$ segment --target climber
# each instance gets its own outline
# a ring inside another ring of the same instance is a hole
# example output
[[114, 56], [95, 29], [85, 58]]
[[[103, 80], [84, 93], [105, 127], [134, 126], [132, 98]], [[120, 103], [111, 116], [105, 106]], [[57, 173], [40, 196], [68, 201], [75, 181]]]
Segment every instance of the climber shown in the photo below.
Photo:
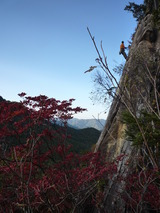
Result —
[[122, 54], [127, 61], [127, 56], [125, 52], [125, 49], [128, 49], [124, 46], [124, 42], [123, 40], [120, 46], [120, 50], [119, 54]]

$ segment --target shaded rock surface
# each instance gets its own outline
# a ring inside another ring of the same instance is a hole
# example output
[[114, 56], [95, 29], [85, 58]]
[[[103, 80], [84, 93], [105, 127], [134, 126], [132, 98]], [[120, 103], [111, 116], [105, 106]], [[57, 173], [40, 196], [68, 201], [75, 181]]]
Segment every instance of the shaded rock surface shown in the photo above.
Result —
[[[145, 73], [148, 68], [151, 73], [154, 73], [160, 65], [160, 33], [159, 26], [156, 26], [153, 20], [153, 15], [148, 14], [138, 25], [135, 33], [128, 57], [123, 72], [119, 85], [120, 85], [117, 90], [117, 94], [112, 103], [106, 122], [105, 126], [96, 145], [95, 151], [101, 151], [106, 157], [106, 161], [111, 161], [121, 154], [125, 154], [126, 157], [120, 162], [118, 169], [118, 174], [125, 175], [128, 171], [125, 165], [129, 162], [131, 170], [134, 166], [136, 157], [138, 154], [138, 152], [129, 140], [124, 137], [124, 131], [126, 127], [121, 121], [121, 116], [123, 111], [128, 107], [133, 112], [139, 113], [137, 112], [144, 108], [146, 103], [150, 97], [151, 86]], [[123, 189], [123, 183], [119, 184], [117, 182], [117, 177], [116, 175], [109, 184], [109, 188], [105, 194], [105, 198], [104, 207], [107, 213], [120, 212], [130, 212], [125, 210], [125, 205], [119, 194]]]

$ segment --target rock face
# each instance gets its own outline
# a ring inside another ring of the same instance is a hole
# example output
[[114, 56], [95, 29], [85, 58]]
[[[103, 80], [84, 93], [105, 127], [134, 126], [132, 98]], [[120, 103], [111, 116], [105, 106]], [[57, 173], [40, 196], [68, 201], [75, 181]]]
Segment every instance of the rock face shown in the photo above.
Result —
[[[128, 57], [123, 72], [117, 91], [117, 94], [112, 103], [105, 126], [97, 143], [95, 151], [101, 151], [106, 157], [106, 161], [111, 161], [121, 154], [127, 154], [121, 162], [118, 169], [119, 169], [118, 173], [123, 174], [127, 173], [127, 170], [125, 164], [129, 162], [130, 164], [130, 168], [134, 167], [135, 159], [138, 154], [136, 149], [132, 146], [131, 142], [127, 140], [124, 136], [125, 124], [121, 122], [121, 115], [124, 110], [129, 109], [134, 115], [134, 113], [138, 114], [138, 111], [146, 107], [146, 103], [150, 100], [150, 92], [152, 88], [148, 76], [155, 73], [160, 65], [160, 32], [159, 27], [153, 21], [153, 15], [148, 14], [138, 25], [135, 33]], [[118, 185], [115, 178], [111, 182], [109, 188], [106, 193], [105, 202], [104, 206], [107, 213], [120, 212], [126, 212], [125, 207], [123, 202], [118, 195], [119, 191], [123, 189], [123, 185]]]
[[[98, 150], [107, 151], [109, 159], [112, 159], [120, 154], [125, 141], [122, 132], [124, 133], [125, 125], [120, 122], [120, 118], [123, 110], [126, 109], [125, 103], [128, 102], [127, 105], [131, 105], [130, 101], [132, 101], [134, 105], [134, 110], [142, 105], [144, 101], [139, 94], [134, 93], [136, 89], [134, 87], [136, 83], [141, 83], [141, 92], [145, 93], [147, 99], [147, 91], [142, 91], [144, 84], [146, 85], [147, 78], [145, 76], [144, 69], [150, 69], [151, 73], [158, 67], [160, 58], [160, 31], [154, 27], [153, 21], [153, 16], [149, 14], [139, 24], [136, 31], [130, 50], [128, 58], [125, 65], [121, 79], [119, 84], [120, 90], [118, 87], [117, 95], [113, 101], [112, 105], [111, 105], [107, 120], [103, 131], [96, 145], [96, 151]], [[144, 82], [140, 82], [142, 79], [139, 78], [143, 78]], [[153, 64], [149, 64], [149, 62], [153, 62]], [[144, 66], [146, 62], [146, 68]], [[150, 88], [148, 88], [149, 93]], [[131, 95], [133, 100], [131, 100]]]

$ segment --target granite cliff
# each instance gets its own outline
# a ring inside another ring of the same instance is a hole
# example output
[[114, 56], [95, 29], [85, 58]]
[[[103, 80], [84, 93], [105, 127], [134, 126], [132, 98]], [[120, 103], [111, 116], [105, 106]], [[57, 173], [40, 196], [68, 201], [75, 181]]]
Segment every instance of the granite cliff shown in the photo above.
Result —
[[[111, 161], [122, 154], [125, 156], [118, 166], [118, 173], [109, 184], [109, 188], [106, 190], [104, 204], [105, 211], [108, 213], [115, 212], [133, 212], [130, 210], [126, 210], [126, 207], [123, 201], [119, 195], [124, 189], [124, 183], [117, 183], [117, 175], [122, 175], [124, 176], [136, 167], [140, 153], [146, 150], [148, 157], [153, 168], [160, 168], [159, 156], [156, 160], [154, 157], [154, 151], [149, 147], [145, 138], [145, 134], [142, 129], [142, 135], [144, 136], [143, 149], [137, 149], [129, 139], [125, 136], [126, 125], [122, 120], [122, 113], [127, 110], [131, 114], [138, 124], [138, 119], [142, 110], [146, 110], [148, 113], [152, 113], [156, 115], [158, 119], [160, 119], [159, 106], [159, 100], [160, 68], [160, 25], [158, 20], [155, 20], [155, 17], [153, 13], [149, 13], [138, 23], [129, 52], [128, 59], [125, 64], [123, 72], [114, 98], [107, 118], [105, 126], [96, 145], [95, 151], [101, 151], [105, 156], [107, 161]], [[146, 209], [142, 212], [149, 212]], [[141, 212], [138, 210], [135, 212]]]

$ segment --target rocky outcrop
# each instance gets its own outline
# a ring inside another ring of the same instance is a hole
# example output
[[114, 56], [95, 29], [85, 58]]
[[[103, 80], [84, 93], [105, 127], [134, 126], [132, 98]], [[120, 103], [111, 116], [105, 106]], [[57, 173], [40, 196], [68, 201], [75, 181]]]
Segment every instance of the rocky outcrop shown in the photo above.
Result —
[[[111, 106], [105, 126], [97, 143], [95, 151], [101, 151], [106, 157], [106, 161], [111, 161], [121, 154], [125, 154], [124, 159], [120, 162], [119, 167], [118, 173], [125, 175], [128, 171], [125, 165], [130, 163], [130, 168], [133, 168], [134, 164], [134, 160], [138, 154], [137, 150], [133, 147], [131, 142], [126, 139], [124, 135], [124, 131], [126, 127], [124, 123], [121, 122], [121, 116], [123, 111], [127, 109], [131, 110], [131, 113], [137, 113], [146, 106], [146, 102], [150, 99], [150, 92], [152, 86], [149, 81], [146, 73], [155, 75], [154, 74], [160, 65], [160, 33], [159, 26], [156, 26], [153, 20], [153, 15], [148, 14], [138, 25], [135, 33], [128, 57], [123, 72], [117, 91], [117, 95], [115, 97]], [[109, 190], [107, 189], [104, 203], [107, 213], [120, 212], [122, 213], [125, 212], [125, 207], [123, 202], [120, 198], [118, 194], [123, 188], [123, 184], [119, 185], [116, 180], [116, 176], [109, 184]]]

